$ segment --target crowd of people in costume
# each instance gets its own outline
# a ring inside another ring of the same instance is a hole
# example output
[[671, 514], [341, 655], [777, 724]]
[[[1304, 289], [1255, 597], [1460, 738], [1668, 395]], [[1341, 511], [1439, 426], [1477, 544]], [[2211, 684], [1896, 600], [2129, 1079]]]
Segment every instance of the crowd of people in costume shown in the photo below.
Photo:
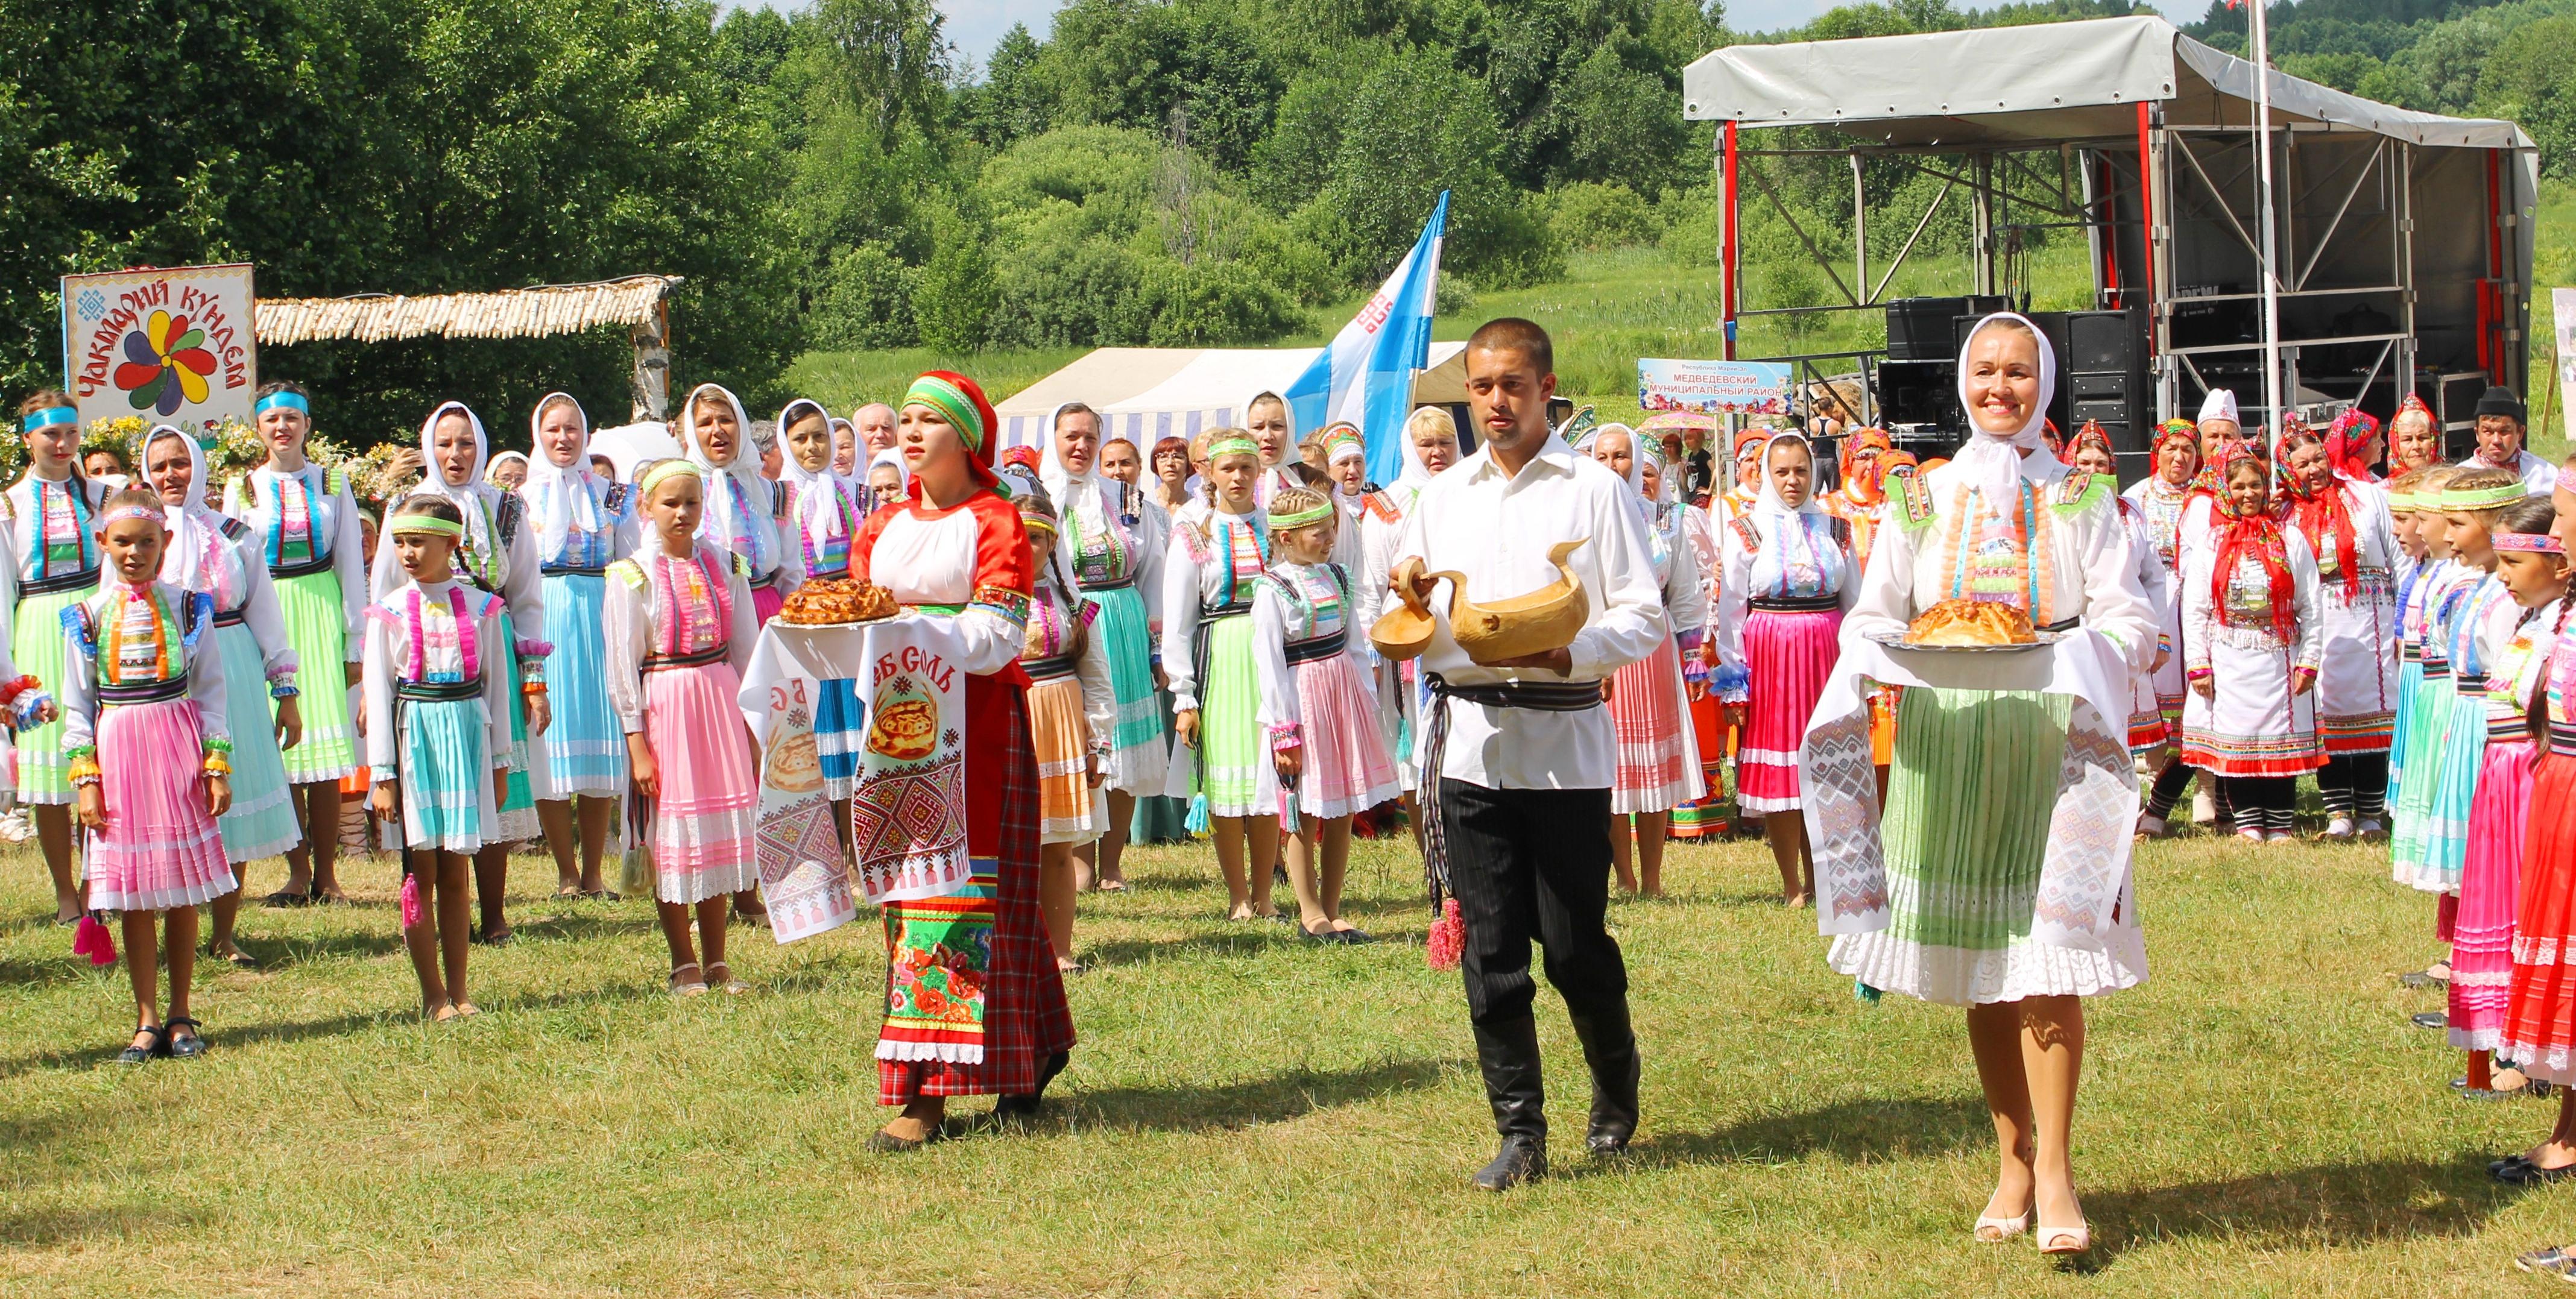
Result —
[[[890, 1008], [878, 1061], [888, 1150], [939, 1139], [948, 1096], [990, 1094], [1024, 1114], [1068, 1060], [1080, 898], [1123, 890], [1130, 843], [1207, 837], [1237, 922], [1283, 919], [1314, 944], [1371, 943], [1341, 905], [1354, 833], [1413, 833], [1437, 904], [1433, 955], [1458, 960], [1502, 1149], [1475, 1181], [1499, 1190], [1546, 1171], [1529, 941], [1568, 1003], [1594, 1084], [1586, 1146], [1615, 1153], [1636, 1131], [1639, 1057], [1620, 950], [1601, 922], [1610, 888], [1660, 894], [1668, 840], [1759, 832], [1791, 906], [1817, 906], [1831, 967], [1862, 988], [1962, 1006], [1999, 1136], [1999, 1177], [1975, 1235], [2086, 1249], [2067, 1151], [2087, 998], [2146, 978], [2129, 845], [2202, 822], [2253, 845], [2297, 843], [2296, 780], [2317, 781], [2327, 840], [2385, 840], [2398, 884], [2433, 895], [2450, 1041], [2496, 1058], [2481, 1092], [2566, 1089], [2556, 1130], [2494, 1171], [2508, 1182], [2576, 1177], [2576, 830], [2559, 814], [2576, 779], [2576, 645], [2564, 638], [2573, 493], [2525, 446], [2522, 404], [2500, 387], [2479, 402], [2476, 454], [2446, 465], [2431, 411], [2409, 395], [2385, 432], [2368, 414], [2248, 428], [2227, 391], [2155, 431], [2148, 474], [2120, 492], [2111, 440], [2092, 424], [2062, 436], [2043, 416], [2057, 379], [2045, 336], [2007, 312], [1971, 331], [1958, 370], [1971, 436], [1953, 459], [1920, 462], [1877, 428], [1742, 431], [1721, 464], [1701, 433], [1550, 416], [1552, 345], [1533, 323], [1493, 321], [1468, 346], [1472, 455], [1446, 408], [1413, 412], [1394, 482], [1367, 482], [1368, 445], [1348, 423], [1304, 430], [1281, 393], [1252, 393], [1234, 426], [1140, 445], [1077, 401], [1012, 448], [974, 381], [941, 371], [844, 419], [804, 398], [759, 423], [720, 385], [688, 392], [670, 425], [681, 453], [617, 470], [567, 393], [534, 405], [526, 450], [496, 453], [475, 411], [444, 402], [420, 423], [418, 477], [368, 507], [348, 468], [309, 460], [310, 401], [296, 384], [269, 383], [256, 400], [266, 462], [218, 484], [196, 439], [164, 424], [116, 465], [82, 463], [73, 402], [38, 392], [18, 409], [29, 469], [0, 501], [0, 706], [15, 730], [14, 777], [81, 951], [127, 963], [139, 1018], [128, 1061], [205, 1051], [191, 996], [201, 904], [212, 959], [251, 964], [235, 940], [248, 863], [287, 860], [275, 907], [339, 900], [344, 791], [399, 853], [401, 927], [431, 1018], [471, 1018], [470, 946], [506, 943], [509, 853], [542, 842], [569, 897], [650, 890], [680, 996], [748, 991], [725, 953], [731, 914], [759, 914], [759, 745], [737, 698], [763, 628], [803, 583], [849, 575], [953, 629], [965, 673], [967, 871], [953, 886], [886, 905], [891, 960], [905, 925], [976, 926], [985, 1030], [966, 1050]], [[1514, 597], [1566, 577], [1591, 603], [1571, 645], [1494, 665], [1467, 656], [1444, 618], [1419, 658], [1382, 655], [1368, 629], [1447, 581], [1468, 600]], [[2063, 643], [2057, 672], [1960, 684], [1883, 648], [1917, 615], [1949, 599], [2007, 603]], [[824, 783], [846, 826], [870, 718], [854, 682], [824, 681], [811, 718]]]

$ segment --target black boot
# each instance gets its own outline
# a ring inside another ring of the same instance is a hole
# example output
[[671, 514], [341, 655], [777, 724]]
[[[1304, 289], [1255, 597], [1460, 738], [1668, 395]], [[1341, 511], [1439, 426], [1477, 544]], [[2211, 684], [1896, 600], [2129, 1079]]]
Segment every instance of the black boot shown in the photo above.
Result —
[[1497, 1025], [1474, 1026], [1480, 1064], [1501, 1143], [1497, 1156], [1473, 1177], [1474, 1186], [1497, 1193], [1546, 1174], [1546, 1131], [1543, 1084], [1535, 1019], [1525, 1017]]
[[1638, 1092], [1642, 1065], [1624, 999], [1615, 1008], [1588, 1016], [1574, 1015], [1571, 1022], [1583, 1049], [1592, 1082], [1592, 1099], [1586, 1146], [1595, 1154], [1615, 1154], [1625, 1151], [1640, 1121]]
[[1042, 1062], [1040, 1076], [1036, 1089], [1027, 1095], [1003, 1095], [998, 1098], [994, 1112], [997, 1119], [1017, 1121], [1035, 1118], [1042, 1110], [1044, 1093], [1047, 1086], [1069, 1064], [1069, 1051], [1056, 1051]]

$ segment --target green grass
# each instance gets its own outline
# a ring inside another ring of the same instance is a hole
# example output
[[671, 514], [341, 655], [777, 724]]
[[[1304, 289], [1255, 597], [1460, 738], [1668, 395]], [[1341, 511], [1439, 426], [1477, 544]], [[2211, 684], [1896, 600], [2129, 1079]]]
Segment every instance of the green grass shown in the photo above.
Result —
[[[1424, 970], [1411, 850], [1373, 844], [1356, 870], [1355, 918], [1400, 942], [1334, 951], [1298, 945], [1283, 926], [1226, 924], [1205, 850], [1144, 853], [1135, 894], [1085, 901], [1079, 943], [1093, 970], [1070, 990], [1082, 1039], [1049, 1120], [1028, 1136], [973, 1135], [908, 1157], [874, 1156], [874, 1020], [884, 957], [868, 924], [783, 949], [738, 926], [735, 955], [754, 996], [674, 1001], [646, 905], [518, 901], [519, 944], [472, 957], [479, 1021], [423, 1025], [383, 863], [355, 863], [358, 906], [249, 915], [246, 943], [267, 969], [218, 975], [198, 999], [212, 1054], [130, 1070], [109, 1062], [129, 1024], [122, 980], [76, 963], [32, 852], [9, 853], [0, 888], [0, 1292], [47, 1294], [1227, 1295], [2478, 1294], [2556, 1292], [2508, 1271], [2513, 1252], [2575, 1236], [2576, 1188], [2516, 1195], [2484, 1176], [2485, 1159], [2537, 1139], [2547, 1105], [2460, 1101], [2445, 1086], [2461, 1059], [2405, 1017], [2439, 1003], [2387, 977], [2430, 956], [2430, 900], [2395, 889], [2367, 849], [2259, 850], [2187, 839], [2143, 854], [2140, 895], [2154, 975], [2143, 988], [2094, 1002], [2076, 1166], [2100, 1246], [2087, 1276], [1967, 1238], [1994, 1159], [1957, 1011], [1892, 998], [1869, 1007], [1824, 966], [1812, 916], [1781, 911], [1767, 854], [1754, 843], [1676, 849], [1673, 901], [1614, 905], [1646, 1057], [1644, 1138], [1625, 1164], [1578, 1155], [1583, 1075], [1558, 1001], [1540, 992], [1559, 1176], [1498, 1200], [1463, 1187], [1492, 1144], [1456, 976]], [[523, 891], [552, 877], [522, 858]]]

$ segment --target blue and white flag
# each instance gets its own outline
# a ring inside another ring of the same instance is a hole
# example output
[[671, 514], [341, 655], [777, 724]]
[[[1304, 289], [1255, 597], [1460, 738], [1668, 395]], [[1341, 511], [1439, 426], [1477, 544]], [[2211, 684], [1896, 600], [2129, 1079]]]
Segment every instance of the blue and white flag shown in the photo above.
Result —
[[1286, 393], [1300, 430], [1313, 431], [1338, 420], [1353, 423], [1363, 431], [1369, 480], [1382, 484], [1394, 483], [1403, 469], [1402, 427], [1411, 412], [1415, 373], [1427, 367], [1437, 279], [1449, 194], [1443, 191], [1417, 243], [1371, 299]]

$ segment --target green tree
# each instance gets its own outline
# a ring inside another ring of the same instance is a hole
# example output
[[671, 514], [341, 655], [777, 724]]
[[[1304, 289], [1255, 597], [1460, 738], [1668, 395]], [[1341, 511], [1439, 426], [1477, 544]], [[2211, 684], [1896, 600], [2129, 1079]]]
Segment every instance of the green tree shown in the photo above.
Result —
[[1039, 67], [1044, 49], [1023, 24], [1014, 24], [1003, 36], [988, 59], [982, 84], [964, 90], [960, 114], [969, 135], [994, 150], [1006, 149], [1016, 141], [1046, 132], [1054, 117], [1058, 97]]
[[1242, 168], [1270, 126], [1272, 109], [1283, 86], [1277, 71], [1244, 26], [1223, 9], [1167, 5], [1146, 0], [1076, 0], [1057, 13], [1046, 73], [1058, 88], [1067, 120], [1142, 129], [1159, 134], [1185, 127], [1189, 147], [1229, 171]]
[[987, 253], [988, 232], [954, 215], [943, 214], [938, 223], [938, 247], [922, 270], [913, 297], [913, 310], [923, 344], [946, 351], [971, 351], [984, 346], [990, 336], [994, 315], [1001, 301], [992, 263]]
[[2479, 80], [2476, 106], [2479, 113], [2518, 122], [2538, 144], [2543, 170], [2554, 176], [2576, 175], [2576, 64], [2570, 64], [2566, 53], [2576, 46], [2576, 18], [2560, 17], [2529, 23], [2512, 32], [2494, 49]]
[[953, 52], [943, 33], [945, 19], [932, 0], [816, 0], [807, 21], [821, 49], [829, 53], [833, 75], [824, 83], [832, 95], [858, 110], [876, 132], [881, 147], [892, 150], [900, 127], [908, 123], [926, 131], [934, 128], [945, 107], [944, 88], [953, 69]]

